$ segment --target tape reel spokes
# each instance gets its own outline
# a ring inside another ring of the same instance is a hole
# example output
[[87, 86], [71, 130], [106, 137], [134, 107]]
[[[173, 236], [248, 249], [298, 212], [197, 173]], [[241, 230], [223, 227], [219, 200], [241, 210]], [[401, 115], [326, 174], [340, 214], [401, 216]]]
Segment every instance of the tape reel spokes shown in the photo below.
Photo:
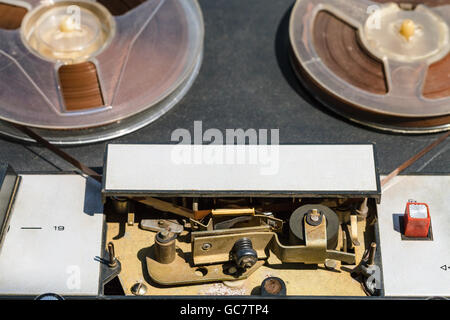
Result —
[[443, 5], [431, 7], [419, 4], [418, 1], [398, 1], [412, 4], [402, 6], [384, 1], [354, 0], [298, 0], [291, 13], [290, 32], [293, 65], [305, 84], [316, 93], [315, 96], [336, 112], [354, 121], [382, 129], [403, 132], [430, 132], [450, 130], [450, 82], [447, 77], [450, 67], [450, 1], [434, 1], [429, 3]]
[[[29, 140], [8, 123], [16, 123], [32, 127], [51, 142], [59, 144], [77, 144], [105, 140], [131, 132], [155, 120], [175, 105], [186, 93], [197, 76], [202, 61], [204, 29], [202, 14], [196, 0], [117, 0], [106, 1], [104, 6], [98, 1], [81, 0], [77, 1], [20, 1], [8, 0], [7, 5], [28, 10], [19, 29], [9, 30], [0, 27], [1, 52], [0, 57], [0, 132], [12, 137]], [[81, 29], [73, 28], [73, 21], [69, 19], [77, 7], [81, 16]], [[85, 37], [75, 35], [80, 30]]]

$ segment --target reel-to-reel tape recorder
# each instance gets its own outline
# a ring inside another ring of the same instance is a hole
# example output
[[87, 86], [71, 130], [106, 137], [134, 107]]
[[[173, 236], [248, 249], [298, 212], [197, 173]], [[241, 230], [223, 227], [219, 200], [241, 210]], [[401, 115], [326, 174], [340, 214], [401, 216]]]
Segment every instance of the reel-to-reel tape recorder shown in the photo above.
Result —
[[[0, 133], [21, 143], [37, 141], [75, 166], [81, 173], [15, 172], [13, 164], [0, 164], [0, 297], [34, 297], [50, 293], [53, 298], [89, 297], [102, 299], [105, 295], [144, 296], [225, 295], [363, 297], [450, 297], [449, 232], [449, 175], [402, 175], [398, 174], [447, 138], [448, 132], [386, 176], [380, 175], [375, 143], [369, 142], [294, 144], [226, 145], [197, 145], [149, 144], [145, 141], [107, 144], [105, 154], [98, 157], [95, 171], [54, 145], [78, 145], [108, 140], [136, 131], [164, 115], [187, 94], [199, 72], [203, 57], [204, 24], [202, 11], [196, 0], [0, 0]], [[285, 60], [294, 81], [313, 95], [312, 104], [324, 105], [339, 115], [335, 122], [346, 124], [342, 116], [362, 125], [350, 124], [362, 131], [387, 131], [405, 134], [433, 133], [450, 130], [450, 0], [380, 0], [297, 0], [288, 12], [289, 26], [285, 31]], [[222, 87], [216, 77], [214, 98], [223, 99], [240, 85]], [[320, 133], [328, 134], [323, 121], [318, 121], [316, 131], [308, 132], [320, 141]], [[229, 51], [219, 58], [208, 56], [209, 67], [217, 68]], [[235, 129], [245, 143], [252, 130]], [[262, 82], [255, 82], [254, 90], [240, 90], [240, 94], [258, 93]], [[274, 89], [273, 100], [286, 96]], [[265, 117], [278, 128], [278, 118]], [[449, 148], [432, 157], [418, 172]], [[271, 117], [279, 110], [270, 105]], [[257, 68], [245, 70], [253, 77]], [[230, 70], [223, 68], [221, 78]], [[274, 171], [267, 174], [268, 163]]]

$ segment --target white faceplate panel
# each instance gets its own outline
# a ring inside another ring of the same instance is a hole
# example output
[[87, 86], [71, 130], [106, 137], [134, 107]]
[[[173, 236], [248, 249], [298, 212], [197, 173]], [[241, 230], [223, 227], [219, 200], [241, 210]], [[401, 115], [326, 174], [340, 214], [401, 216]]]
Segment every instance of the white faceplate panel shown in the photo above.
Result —
[[0, 255], [0, 295], [39, 295], [45, 293], [54, 293], [62, 295], [97, 295], [99, 291], [100, 263], [95, 258], [100, 256], [101, 250], [103, 223], [103, 208], [101, 200], [100, 187], [98, 182], [76, 175], [55, 174], [57, 175], [22, 175], [22, 180], [11, 216], [10, 225]]
[[131, 145], [109, 144], [107, 150], [105, 190], [116, 190], [120, 191], [135, 190], [174, 191], [282, 191], [295, 192], [308, 191], [327, 192], [346, 191], [377, 191], [377, 179], [373, 149], [372, 145], [217, 145]]
[[[450, 296], [450, 176], [398, 176], [392, 180], [384, 187], [381, 202], [378, 206], [379, 230], [385, 294], [387, 296]], [[413, 240], [402, 240], [399, 230], [398, 218], [402, 218], [406, 208], [406, 204], [409, 199], [413, 199], [418, 202], [427, 203], [430, 209], [433, 241]]]

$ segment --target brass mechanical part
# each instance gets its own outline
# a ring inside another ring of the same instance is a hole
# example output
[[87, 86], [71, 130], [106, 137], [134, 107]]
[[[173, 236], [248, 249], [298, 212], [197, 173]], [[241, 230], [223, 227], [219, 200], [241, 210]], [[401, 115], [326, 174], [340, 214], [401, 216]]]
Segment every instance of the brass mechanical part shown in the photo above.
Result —
[[115, 255], [115, 250], [113, 242], [109, 242], [107, 246], [108, 258], [108, 264], [110, 268], [112, 268], [116, 267], [117, 263], [117, 259]]
[[[229, 216], [254, 215], [255, 213], [255, 209], [253, 208], [237, 208], [233, 209], [227, 208], [221, 209], [223, 208], [208, 210], [198, 210], [198, 207], [196, 211], [195, 209], [194, 211], [194, 215], [196, 219], [202, 219], [210, 214], [214, 216]], [[198, 206], [198, 202], [197, 205]]]
[[[192, 238], [192, 256], [194, 265], [200, 265], [214, 263], [224, 263], [230, 261], [230, 254], [236, 241], [244, 237], [250, 239], [259, 259], [265, 259], [268, 257], [267, 252], [267, 248], [274, 234], [268, 228], [263, 226], [263, 227], [235, 229], [230, 229], [208, 232], [193, 232], [191, 236]], [[204, 247], [208, 247], [207, 251]]]
[[161, 285], [188, 285], [212, 282], [225, 281], [233, 281], [245, 279], [251, 275], [264, 264], [264, 260], [257, 261], [255, 265], [239, 275], [226, 273], [223, 264], [215, 264], [198, 267], [192, 267], [180, 256], [176, 255], [175, 260], [169, 264], [162, 264], [156, 261], [152, 256], [146, 257], [147, 271], [152, 280]]
[[[355, 263], [356, 258], [355, 254], [333, 249], [337, 246], [329, 247], [327, 232], [330, 219], [338, 219], [336, 213], [328, 207], [321, 205], [310, 205], [314, 210], [308, 210], [299, 222], [304, 228], [304, 243], [296, 245], [286, 245], [280, 242], [277, 233], [283, 232], [283, 220], [268, 214], [255, 214], [255, 209], [244, 208], [236, 208], [218, 209], [219, 214], [214, 214], [214, 209], [202, 210], [210, 213], [208, 219], [195, 220], [195, 213], [200, 211], [188, 209], [189, 201], [183, 201], [183, 206], [178, 205], [177, 199], [160, 199], [151, 197], [141, 198], [130, 197], [128, 201], [135, 201], [153, 207], [159, 211], [172, 213], [189, 219], [189, 223], [184, 226], [189, 228], [189, 224], [192, 231], [187, 233], [183, 229], [182, 225], [173, 220], [177, 230], [171, 230], [169, 221], [160, 225], [158, 221], [164, 222], [164, 219], [144, 219], [140, 221], [141, 228], [158, 232], [155, 238], [155, 243], [145, 255], [148, 274], [156, 283], [168, 285], [206, 283], [227, 280], [244, 279], [254, 272], [271, 257], [270, 253], [282, 263], [325, 264], [334, 261], [335, 266], [340, 261], [350, 264]], [[180, 239], [189, 236], [190, 250], [185, 246], [180, 246], [184, 240], [177, 241], [175, 233], [179, 234]], [[241, 254], [236, 253], [236, 244], [245, 242], [246, 246]], [[244, 262], [237, 264], [247, 253], [251, 263]], [[202, 201], [193, 201], [201, 205]], [[198, 209], [197, 204], [192, 208]], [[118, 201], [119, 208], [122, 203]], [[161, 237], [164, 232], [165, 236]]]
[[317, 204], [317, 205], [312, 204], [308, 204], [300, 207], [295, 210], [292, 214], [289, 220], [290, 242], [293, 245], [305, 245], [305, 236], [303, 224], [304, 218], [310, 216], [314, 212], [320, 213], [327, 221], [327, 248], [332, 249], [336, 248], [338, 233], [339, 221], [338, 217], [334, 211], [328, 207], [324, 205]]
[[305, 246], [298, 246], [288, 247], [280, 244], [277, 238], [273, 240], [272, 250], [279, 259], [284, 262], [300, 262], [308, 264], [321, 263], [325, 262], [327, 249], [327, 234], [326, 226], [327, 224], [326, 219], [322, 218], [320, 224], [316, 226], [307, 223], [307, 217], [305, 214], [303, 222], [305, 234]]
[[144, 230], [153, 231], [158, 232], [166, 230], [173, 233], [178, 234], [182, 233], [184, 229], [184, 227], [180, 224], [179, 224], [177, 220], [159, 219], [142, 219], [140, 223], [140, 227]]
[[358, 241], [357, 224], [357, 215], [351, 215], [350, 217], [351, 225], [350, 223], [351, 233], [351, 239], [354, 246], [359, 246], [360, 244], [359, 239]]
[[266, 259], [270, 250], [283, 262], [291, 262], [313, 264], [324, 263], [326, 259], [331, 259], [353, 263], [355, 262], [355, 255], [350, 253], [327, 249], [326, 223], [326, 219], [322, 219], [321, 223], [315, 227], [306, 222], [307, 217], [305, 215], [304, 220], [305, 236], [306, 244], [297, 246], [286, 246], [281, 244], [276, 233], [272, 232], [269, 226], [263, 226], [251, 228], [243, 228], [196, 232], [192, 232], [192, 257], [194, 265], [200, 265], [214, 263], [224, 263], [229, 261], [229, 255], [236, 241], [244, 237], [250, 239], [257, 254], [259, 259]]
[[345, 262], [350, 264], [355, 263], [355, 254], [335, 250], [327, 249], [326, 220], [322, 220], [321, 224], [317, 226], [313, 226], [307, 223], [305, 218], [305, 236], [306, 244], [297, 246], [286, 246], [280, 243], [278, 236], [274, 234], [270, 249], [283, 263], [294, 263], [317, 264], [324, 263], [326, 259], [331, 259]]
[[135, 222], [135, 213], [133, 212], [128, 212], [127, 217], [127, 225], [129, 226], [133, 226]]
[[155, 238], [154, 253], [155, 260], [162, 264], [168, 264], [172, 263], [175, 259], [176, 253], [176, 235], [166, 230], [158, 232]]
[[253, 208], [242, 208], [238, 209], [215, 209], [211, 210], [212, 215], [215, 216], [233, 216], [240, 215], [238, 216], [247, 215], [255, 215], [255, 209]]
[[[125, 291], [125, 295], [133, 295], [130, 289], [136, 282], [145, 281], [148, 290], [146, 295], [153, 296], [186, 295], [207, 295], [224, 294], [216, 292], [226, 288], [220, 282], [220, 278], [231, 281], [247, 277], [239, 294], [249, 294], [269, 275], [279, 277], [287, 282], [289, 295], [330, 296], [361, 296], [365, 294], [359, 283], [350, 277], [349, 273], [353, 266], [343, 265], [339, 260], [335, 260], [336, 272], [331, 272], [320, 264], [315, 268], [305, 265], [297, 264], [290, 266], [285, 264], [273, 253], [266, 259], [258, 260], [257, 265], [252, 271], [251, 276], [247, 273], [237, 277], [223, 272], [224, 268], [229, 263], [197, 266], [190, 264], [192, 255], [192, 243], [186, 241], [191, 234], [185, 230], [181, 235], [176, 244], [176, 256], [173, 263], [165, 265], [152, 261], [154, 246], [149, 247], [149, 241], [153, 242], [156, 233], [143, 230], [139, 228], [130, 228], [126, 230], [126, 236], [119, 236], [127, 217], [115, 213], [107, 216], [107, 241], [114, 241], [117, 255], [122, 263], [122, 272], [119, 276], [119, 280]], [[365, 219], [358, 222], [358, 232], [361, 236], [361, 246], [354, 248], [356, 261], [360, 260], [364, 252], [374, 239], [373, 226], [367, 225]], [[206, 267], [210, 276], [215, 272], [220, 275], [219, 280], [204, 277], [201, 271], [195, 271], [201, 267]], [[340, 255], [344, 254], [342, 237], [346, 233], [341, 233], [337, 249]], [[154, 218], [154, 213], [139, 212], [137, 218]], [[190, 275], [188, 279], [180, 274], [180, 271]], [[331, 258], [334, 252], [327, 252], [327, 256]], [[176, 280], [179, 285], [170, 284], [172, 280]], [[326, 204], [334, 207], [335, 202]]]
[[[317, 264], [324, 263], [328, 259], [343, 261], [350, 264], [355, 263], [355, 254], [327, 249], [326, 219], [322, 219], [321, 223], [317, 226], [309, 225], [304, 217], [306, 245], [296, 246], [285, 246], [281, 244], [276, 233], [272, 232], [268, 226], [195, 232], [191, 233], [191, 248], [192, 264], [177, 254], [172, 263], [164, 264], [158, 261], [154, 254], [146, 259], [148, 272], [152, 279], [161, 284], [169, 285], [210, 282], [245, 278], [264, 263], [271, 250], [282, 263], [294, 263]], [[227, 274], [225, 265], [230, 262], [230, 255], [236, 242], [244, 238], [250, 239], [258, 259], [257, 263], [236, 278], [235, 273]], [[168, 276], [172, 271], [177, 275], [173, 277]]]

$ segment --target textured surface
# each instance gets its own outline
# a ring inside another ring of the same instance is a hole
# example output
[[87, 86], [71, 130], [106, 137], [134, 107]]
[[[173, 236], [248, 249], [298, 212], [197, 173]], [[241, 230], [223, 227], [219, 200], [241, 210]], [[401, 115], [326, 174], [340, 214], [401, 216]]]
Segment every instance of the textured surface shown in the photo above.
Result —
[[[337, 116], [323, 107], [300, 85], [293, 72], [288, 59], [288, 19], [293, 0], [218, 0], [212, 1], [200, 0], [206, 24], [205, 53], [204, 62], [199, 76], [190, 92], [174, 109], [151, 125], [134, 133], [116, 140], [121, 143], [169, 143], [174, 129], [185, 128], [193, 133], [193, 121], [203, 120], [203, 129], [216, 128], [223, 132], [227, 128], [280, 128], [280, 143], [346, 143], [373, 142], [377, 144], [380, 173], [389, 173], [439, 136], [432, 135], [405, 136], [374, 131], [349, 122]], [[0, 160], [8, 162], [17, 170], [53, 171], [73, 169], [69, 165], [41, 147], [25, 145], [0, 139]], [[439, 146], [407, 170], [407, 172], [436, 173], [449, 171], [450, 155], [450, 142]], [[80, 147], [63, 149], [91, 167], [102, 167], [105, 143]]]

